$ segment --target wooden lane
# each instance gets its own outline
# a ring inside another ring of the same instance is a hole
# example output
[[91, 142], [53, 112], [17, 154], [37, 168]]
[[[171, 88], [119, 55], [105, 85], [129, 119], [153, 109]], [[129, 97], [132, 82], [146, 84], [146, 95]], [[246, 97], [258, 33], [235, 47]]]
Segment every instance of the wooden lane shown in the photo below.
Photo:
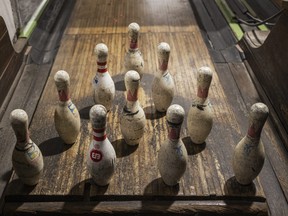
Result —
[[[171, 50], [169, 69], [177, 86], [173, 103], [177, 103], [184, 107], [187, 114], [196, 93], [196, 76], [197, 68], [206, 65], [215, 70], [188, 2], [182, 0], [176, 1], [168, 0], [159, 2], [150, 0], [140, 1], [121, 1], [121, 5], [115, 1], [89, 1], [77, 1], [73, 14], [63, 37], [61, 46], [56, 58], [50, 75], [30, 127], [32, 139], [39, 144], [44, 156], [45, 169], [39, 184], [34, 188], [26, 188], [18, 181], [16, 176], [9, 186], [6, 198], [6, 210], [26, 208], [24, 204], [12, 204], [16, 201], [53, 201], [114, 200], [120, 199], [152, 200], [156, 198], [174, 200], [190, 200], [211, 201], [212, 205], [222, 208], [219, 202], [225, 203], [227, 209], [234, 208], [230, 203], [237, 200], [245, 206], [244, 210], [251, 214], [258, 212], [266, 213], [265, 200], [263, 190], [257, 179], [251, 187], [241, 187], [235, 183], [231, 166], [233, 149], [236, 144], [243, 136], [241, 128], [247, 125], [239, 125], [215, 71], [209, 94], [215, 114], [213, 130], [204, 145], [193, 145], [187, 135], [186, 118], [183, 125], [181, 136], [186, 146], [189, 156], [188, 166], [185, 174], [179, 185], [171, 188], [163, 184], [157, 168], [157, 153], [167, 134], [167, 127], [165, 117], [155, 113], [151, 96], [151, 84], [157, 70], [156, 48], [159, 43], [164, 41], [170, 44]], [[91, 128], [88, 117], [89, 109], [94, 105], [92, 95], [92, 81], [96, 71], [96, 59], [93, 51], [96, 43], [104, 42], [109, 47], [108, 68], [116, 86], [116, 95], [113, 108], [108, 115], [107, 134], [116, 151], [117, 157], [117, 166], [115, 174], [108, 187], [98, 187], [92, 184], [86, 168], [86, 154], [91, 138], [90, 134]], [[147, 118], [147, 123], [144, 138], [138, 147], [129, 147], [123, 140], [120, 132], [119, 117], [123, 109], [125, 96], [123, 79], [124, 73], [123, 67], [124, 53], [128, 46], [127, 29], [128, 23], [135, 21], [142, 25], [139, 43], [145, 62], [145, 73], [141, 83], [139, 99]], [[71, 76], [71, 98], [80, 111], [81, 119], [81, 134], [74, 146], [65, 146], [60, 140], [54, 128], [54, 110], [58, 100], [53, 78], [55, 73], [61, 69], [65, 69]], [[180, 213], [182, 208], [194, 208], [186, 204], [176, 208]], [[245, 204], [240, 198], [245, 196]], [[110, 17], [117, 17], [117, 22]]]

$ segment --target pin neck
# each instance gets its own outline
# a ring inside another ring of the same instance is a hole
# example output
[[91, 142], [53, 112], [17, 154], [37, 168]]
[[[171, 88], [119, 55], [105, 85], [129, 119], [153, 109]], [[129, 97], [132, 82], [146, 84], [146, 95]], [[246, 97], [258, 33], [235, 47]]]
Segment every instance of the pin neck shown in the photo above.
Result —
[[69, 96], [69, 91], [68, 86], [67, 88], [61, 89], [59, 90], [58, 88], [58, 93], [59, 99], [61, 102], [65, 102], [69, 101], [70, 97]]
[[158, 61], [159, 66], [159, 70], [163, 72], [167, 71], [168, 67], [168, 60], [164, 59], [161, 59], [161, 57]]
[[107, 62], [106, 61], [104, 62], [97, 62], [97, 66], [98, 66], [97, 72], [102, 73], [104, 73], [108, 71], [107, 66]]
[[15, 147], [15, 148], [20, 151], [24, 151], [28, 149], [32, 146], [33, 143], [31, 139], [29, 137], [28, 139], [24, 141], [25, 140], [21, 141], [18, 141], [18, 139]]
[[98, 142], [104, 141], [106, 138], [107, 137], [106, 133], [106, 129], [105, 127], [103, 128], [93, 128], [93, 139]]
[[134, 51], [138, 50], [138, 39], [136, 38], [137, 39], [131, 38], [130, 43], [130, 45], [129, 50]]
[[136, 90], [133, 92], [129, 89], [127, 91], [127, 101], [132, 102], [134, 102], [138, 100], [138, 89], [134, 89]]
[[248, 138], [255, 140], [259, 140], [261, 135], [261, 134], [264, 124], [257, 127], [254, 123], [252, 123], [248, 130], [247, 135]]
[[181, 126], [183, 124], [175, 124], [168, 121], [167, 120], [168, 126], [168, 138], [172, 141], [174, 141], [179, 140], [180, 136]]
[[199, 86], [198, 87], [197, 92], [197, 96], [195, 102], [194, 100], [194, 105], [207, 105], [208, 101], [208, 96], [209, 88], [203, 88]]
[[132, 114], [136, 114], [139, 110], [139, 104], [138, 100], [136, 101], [127, 101], [126, 106], [125, 104], [124, 111], [127, 113]]

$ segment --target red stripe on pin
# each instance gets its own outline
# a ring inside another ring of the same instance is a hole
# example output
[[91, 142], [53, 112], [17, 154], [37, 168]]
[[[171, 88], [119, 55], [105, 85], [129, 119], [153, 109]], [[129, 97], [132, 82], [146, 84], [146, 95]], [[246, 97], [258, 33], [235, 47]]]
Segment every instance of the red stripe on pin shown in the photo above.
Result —
[[97, 72], [102, 73], [103, 73], [107, 72], [107, 68], [101, 69], [100, 70], [98, 67]]
[[137, 90], [138, 92], [137, 88], [134, 93], [134, 94], [129, 90], [128, 89], [127, 96], [127, 100], [130, 101], [137, 101], [138, 99], [138, 94]]
[[93, 128], [93, 131], [96, 133], [103, 133], [105, 130], [105, 128], [97, 129]]
[[104, 62], [97, 62], [97, 65], [100, 66], [104, 66], [108, 63], [106, 61]]
[[67, 88], [66, 90], [58, 90], [58, 93], [60, 101], [64, 102], [69, 100], [69, 96]]
[[131, 40], [130, 45], [130, 49], [137, 49], [138, 45], [137, 40]]
[[208, 96], [208, 94], [209, 88], [205, 88], [203, 89], [200, 87], [198, 87], [197, 96], [201, 98], [207, 98]]
[[93, 139], [96, 141], [104, 141], [106, 138], [107, 137], [106, 134], [100, 137], [96, 137], [98, 136], [93, 135]]
[[[104, 141], [106, 138], [107, 137], [105, 133], [104, 135], [105, 131], [105, 128], [97, 129], [93, 128], [93, 133], [94, 131], [93, 135], [93, 139], [96, 141]], [[96, 134], [98, 133], [99, 135]]]

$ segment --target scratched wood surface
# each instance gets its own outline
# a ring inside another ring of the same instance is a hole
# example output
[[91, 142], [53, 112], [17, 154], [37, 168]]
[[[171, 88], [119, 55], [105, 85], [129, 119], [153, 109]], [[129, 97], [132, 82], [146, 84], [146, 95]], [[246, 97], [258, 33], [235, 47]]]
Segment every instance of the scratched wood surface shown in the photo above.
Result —
[[[62, 42], [50, 75], [35, 113], [30, 128], [31, 138], [38, 144], [43, 153], [45, 166], [43, 176], [36, 187], [27, 187], [21, 184], [16, 175], [9, 185], [7, 191], [6, 199], [8, 212], [10, 203], [14, 211], [26, 202], [49, 201], [49, 207], [52, 201], [77, 201], [88, 200], [92, 201], [111, 200], [138, 200], [160, 198], [171, 200], [210, 200], [216, 206], [224, 206], [218, 202], [224, 202], [225, 206], [229, 208], [229, 202], [239, 201], [238, 208], [231, 204], [236, 213], [267, 213], [263, 189], [257, 178], [251, 186], [242, 187], [235, 182], [231, 164], [234, 147], [242, 137], [247, 125], [240, 125], [222, 87], [198, 28], [189, 2], [185, 0], [171, 0], [159, 1], [145, 0], [137, 1], [129, 0], [125, 1], [109, 0], [78, 0], [73, 13], [63, 37]], [[204, 145], [194, 145], [190, 140], [187, 134], [186, 117], [183, 124], [181, 136], [189, 155], [187, 170], [179, 185], [174, 187], [168, 187], [162, 182], [157, 167], [157, 153], [161, 145], [167, 137], [167, 128], [165, 116], [155, 113], [151, 95], [151, 83], [157, 71], [157, 45], [164, 40], [171, 45], [169, 68], [176, 84], [175, 96], [173, 102], [182, 105], [187, 114], [196, 93], [196, 76], [197, 68], [204, 66], [210, 66], [214, 73], [209, 95], [215, 115], [213, 128]], [[88, 118], [90, 108], [94, 105], [92, 95], [92, 80], [96, 72], [96, 59], [93, 51], [96, 44], [101, 42], [105, 43], [109, 47], [108, 69], [115, 83], [116, 89], [116, 95], [113, 106], [107, 117], [107, 134], [116, 151], [117, 159], [117, 167], [110, 184], [106, 187], [99, 187], [93, 184], [86, 167], [86, 155], [91, 138], [91, 125]], [[147, 122], [144, 138], [137, 147], [131, 147], [126, 144], [121, 135], [119, 123], [119, 117], [125, 104], [124, 69], [124, 54], [128, 47], [127, 27], [130, 22], [138, 22], [141, 26], [139, 42], [139, 47], [142, 51], [145, 63], [145, 72], [139, 93], [139, 101], [146, 114]], [[54, 125], [54, 111], [58, 98], [53, 76], [60, 69], [66, 70], [70, 74], [71, 80], [71, 97], [81, 114], [81, 133], [74, 145], [68, 146], [63, 144], [57, 134]], [[188, 204], [174, 210], [180, 212], [182, 208], [189, 208]]]

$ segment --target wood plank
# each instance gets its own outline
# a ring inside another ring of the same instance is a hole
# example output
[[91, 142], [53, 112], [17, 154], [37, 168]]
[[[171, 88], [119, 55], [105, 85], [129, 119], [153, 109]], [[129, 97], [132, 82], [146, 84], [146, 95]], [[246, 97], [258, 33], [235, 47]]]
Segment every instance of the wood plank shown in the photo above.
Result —
[[5, 215], [14, 215], [10, 212], [18, 212], [17, 215], [37, 214], [41, 213], [45, 215], [50, 214], [64, 215], [71, 214], [75, 214], [75, 212], [79, 212], [80, 214], [91, 215], [106, 215], [110, 214], [125, 215], [163, 215], [161, 214], [170, 215], [198, 215], [200, 214], [204, 216], [213, 215], [245, 216], [246, 215], [265, 215], [265, 204], [260, 202], [252, 203], [248, 201], [231, 201], [229, 204], [222, 201], [214, 200], [216, 201], [168, 201], [144, 201], [128, 201], [84, 202], [76, 202], [72, 203], [62, 202], [51, 202], [45, 203], [41, 202], [25, 203], [8, 203], [5, 207], [4, 211]]
[[10, 41], [10, 38], [6, 27], [6, 30], [0, 38], [0, 57], [1, 61], [0, 66], [0, 81], [3, 80], [3, 74], [5, 70], [12, 58], [15, 53]]
[[[159, 2], [144, 0], [136, 4], [129, 0], [117, 5], [114, 0], [104, 1], [77, 1], [73, 14], [67, 28], [54, 64], [30, 126], [31, 138], [38, 144], [44, 155], [45, 170], [38, 185], [29, 189], [20, 183], [16, 175], [8, 186], [6, 197], [6, 208], [8, 214], [11, 210], [25, 214], [27, 210], [48, 212], [53, 204], [56, 212], [63, 210], [63, 200], [68, 207], [74, 201], [85, 200], [74, 213], [121, 213], [157, 214], [165, 211], [172, 214], [185, 213], [189, 214], [204, 213], [205, 207], [208, 215], [210, 211], [239, 215], [242, 211], [248, 214], [267, 214], [266, 201], [262, 187], [257, 178], [250, 187], [241, 187], [234, 181], [231, 163], [233, 150], [241, 135], [241, 128], [221, 84], [213, 65], [190, 7], [187, 1], [177, 1], [167, 0]], [[214, 72], [209, 97], [214, 107], [215, 119], [213, 130], [204, 145], [193, 145], [187, 135], [187, 120], [184, 121], [181, 136], [187, 148], [189, 155], [187, 171], [177, 186], [169, 187], [164, 184], [157, 169], [157, 155], [162, 143], [167, 137], [167, 127], [165, 116], [156, 114], [151, 95], [151, 83], [157, 71], [157, 45], [163, 41], [170, 43], [171, 51], [169, 69], [177, 86], [173, 103], [178, 103], [188, 112], [196, 93], [196, 82], [197, 69], [203, 66], [210, 66]], [[116, 86], [116, 95], [113, 106], [107, 117], [107, 135], [115, 148], [117, 157], [116, 171], [109, 185], [105, 187], [98, 187], [92, 181], [86, 167], [86, 155], [91, 138], [91, 125], [88, 118], [89, 109], [94, 105], [91, 81], [97, 69], [93, 50], [96, 44], [101, 42], [106, 43], [109, 49], [108, 69]], [[139, 47], [142, 51], [145, 63], [145, 71], [139, 92], [139, 101], [145, 111], [147, 122], [144, 138], [137, 147], [129, 147], [123, 140], [119, 125], [119, 118], [125, 103], [123, 83], [124, 70], [123, 63], [125, 51], [128, 47], [127, 26], [132, 19], [144, 23], [139, 40]], [[63, 145], [54, 128], [53, 115], [58, 99], [53, 77], [60, 68], [69, 72], [71, 79], [71, 97], [81, 115], [81, 133], [74, 146]], [[29, 202], [36, 204], [40, 200], [44, 201], [35, 210]], [[125, 14], [120, 18], [122, 8], [129, 10], [132, 14]], [[104, 14], [110, 14], [115, 12], [116, 22]], [[97, 201], [97, 207], [92, 209], [93, 201]], [[162, 16], [158, 16], [163, 10], [168, 12]], [[15, 201], [26, 202], [19, 206]], [[117, 201], [124, 200], [128, 202], [110, 202], [113, 200]], [[184, 26], [179, 24], [185, 19]], [[153, 10], [145, 9], [144, 5]], [[175, 14], [181, 14], [178, 19]]]
[[[260, 180], [266, 195], [271, 215], [286, 215], [288, 210], [287, 202], [283, 193], [286, 189], [285, 183], [283, 181], [287, 175], [287, 168], [286, 164], [288, 163], [286, 151], [281, 146], [281, 142], [276, 134], [278, 133], [273, 128], [271, 121], [269, 120], [266, 124], [262, 136], [262, 140], [265, 147], [266, 155], [266, 161], [260, 175]], [[242, 125], [241, 130], [243, 134], [246, 132], [248, 111], [253, 104], [257, 102], [262, 101], [250, 77], [247, 69], [244, 63], [232, 63], [228, 64], [216, 64], [216, 69], [219, 75], [221, 83], [229, 99], [229, 104], [234, 104], [233, 110], [236, 114], [237, 122]], [[230, 81], [235, 79], [235, 84]], [[277, 182], [282, 180], [282, 183]], [[283, 185], [281, 189], [281, 184]]]
[[[264, 44], [258, 48], [250, 47], [248, 41], [244, 38], [240, 44], [243, 49], [256, 76], [258, 81], [261, 85], [265, 93], [271, 102], [277, 114], [280, 121], [279, 127], [283, 127], [287, 135], [288, 127], [286, 119], [288, 118], [287, 111], [286, 95], [288, 91], [288, 88], [286, 84], [286, 80], [283, 75], [285, 73], [286, 63], [283, 57], [286, 54], [285, 49], [283, 49], [287, 33], [287, 21], [288, 13], [286, 10], [281, 16], [277, 24], [270, 33], [267, 38]], [[286, 140], [284, 144], [288, 148]], [[277, 62], [277, 64], [270, 63], [272, 62]], [[283, 134], [283, 138], [285, 139], [285, 134]]]

